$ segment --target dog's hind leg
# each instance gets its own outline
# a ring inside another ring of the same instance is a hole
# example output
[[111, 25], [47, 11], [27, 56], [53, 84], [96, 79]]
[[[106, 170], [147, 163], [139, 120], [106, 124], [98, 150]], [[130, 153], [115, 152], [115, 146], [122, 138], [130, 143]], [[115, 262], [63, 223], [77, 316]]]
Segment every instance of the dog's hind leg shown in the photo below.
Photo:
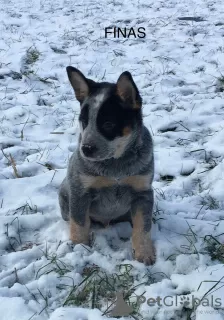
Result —
[[59, 191], [59, 203], [61, 211], [62, 218], [66, 221], [70, 220], [69, 219], [69, 200], [67, 187], [66, 182], [66, 180], [64, 180], [61, 185]]

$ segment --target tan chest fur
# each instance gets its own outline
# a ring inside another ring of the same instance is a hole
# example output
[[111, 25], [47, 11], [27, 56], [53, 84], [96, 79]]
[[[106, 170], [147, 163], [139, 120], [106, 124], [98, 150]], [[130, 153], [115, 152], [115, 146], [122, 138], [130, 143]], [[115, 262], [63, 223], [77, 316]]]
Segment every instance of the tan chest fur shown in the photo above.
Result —
[[136, 191], [145, 191], [149, 189], [150, 189], [151, 183], [151, 178], [149, 174], [145, 175], [138, 175], [130, 176], [119, 179], [103, 176], [91, 176], [82, 174], [80, 177], [81, 182], [84, 188], [88, 189], [90, 188], [99, 189], [107, 187], [120, 186], [128, 186], [135, 190]]

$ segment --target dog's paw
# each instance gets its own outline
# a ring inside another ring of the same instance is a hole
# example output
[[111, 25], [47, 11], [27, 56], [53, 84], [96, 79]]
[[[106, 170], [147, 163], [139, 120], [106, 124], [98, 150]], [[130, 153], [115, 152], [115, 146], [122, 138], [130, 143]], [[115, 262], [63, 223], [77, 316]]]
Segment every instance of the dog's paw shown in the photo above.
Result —
[[74, 245], [81, 244], [89, 246], [90, 244], [90, 238], [88, 234], [88, 236], [84, 234], [85, 235], [81, 234], [71, 234], [70, 237], [70, 242], [74, 243], [72, 244]]
[[87, 240], [87, 238], [83, 239], [78, 239], [73, 237], [71, 240], [71, 237], [69, 242], [73, 248], [77, 245], [79, 244], [82, 245], [90, 246], [90, 241], [89, 237]]
[[134, 259], [145, 264], [146, 265], [150, 265], [154, 264], [156, 260], [156, 256], [155, 249], [151, 241], [148, 241], [147, 245], [142, 246], [144, 247], [137, 248], [133, 248], [133, 255]]

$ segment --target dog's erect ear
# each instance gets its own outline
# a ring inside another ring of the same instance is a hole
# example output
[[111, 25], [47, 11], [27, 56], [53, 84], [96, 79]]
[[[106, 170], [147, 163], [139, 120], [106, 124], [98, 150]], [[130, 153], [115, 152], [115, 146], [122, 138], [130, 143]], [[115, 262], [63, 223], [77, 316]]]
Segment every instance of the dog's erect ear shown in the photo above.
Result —
[[137, 109], [141, 108], [142, 104], [142, 100], [140, 96], [139, 92], [135, 83], [131, 75], [128, 71], [124, 71], [120, 76], [117, 82], [117, 93], [123, 101], [125, 101], [127, 104], [128, 105], [135, 109]]
[[84, 100], [89, 94], [90, 89], [89, 86], [88, 79], [77, 69], [71, 66], [68, 66], [66, 69], [68, 76], [70, 82], [74, 90], [76, 98], [81, 104]]

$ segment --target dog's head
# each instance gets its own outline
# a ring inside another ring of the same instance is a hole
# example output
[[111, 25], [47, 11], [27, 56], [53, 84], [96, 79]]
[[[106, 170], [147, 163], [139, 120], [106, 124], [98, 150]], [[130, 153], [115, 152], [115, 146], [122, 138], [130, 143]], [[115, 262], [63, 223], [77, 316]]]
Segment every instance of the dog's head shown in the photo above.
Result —
[[116, 84], [104, 82], [98, 83], [86, 78], [80, 71], [70, 66], [67, 69], [68, 77], [73, 88], [77, 99], [80, 103], [81, 109], [79, 118], [81, 131], [80, 153], [83, 158], [94, 161], [99, 161], [111, 158], [117, 158], [121, 157], [131, 144], [138, 137], [142, 124], [142, 109], [141, 111], [142, 101], [140, 95], [131, 75], [128, 71], [121, 74]]

